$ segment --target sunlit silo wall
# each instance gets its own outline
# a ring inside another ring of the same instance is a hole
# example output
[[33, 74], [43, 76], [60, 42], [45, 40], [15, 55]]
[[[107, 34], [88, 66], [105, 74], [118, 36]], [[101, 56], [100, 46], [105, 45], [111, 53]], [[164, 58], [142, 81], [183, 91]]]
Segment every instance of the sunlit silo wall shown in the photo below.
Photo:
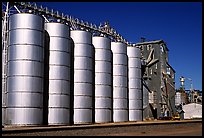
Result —
[[51, 124], [69, 124], [70, 122], [70, 62], [71, 48], [70, 33], [69, 26], [59, 23], [50, 22], [45, 24], [45, 29], [48, 33], [50, 37], [50, 41], [49, 70], [49, 102], [48, 123]]
[[127, 47], [128, 63], [128, 86], [129, 92], [128, 90], [129, 96], [129, 121], [141, 121], [142, 119], [142, 93], [141, 86], [142, 88], [141, 81], [141, 52], [139, 48], [135, 47]]
[[127, 45], [121, 42], [111, 42], [111, 49], [113, 53], [113, 121], [116, 122], [123, 122], [128, 121], [128, 63], [127, 50]]
[[91, 123], [93, 122], [94, 114], [93, 115], [94, 111], [93, 104], [94, 106], [94, 100], [92, 100], [96, 97], [93, 97], [94, 93], [94, 78], [95, 80], [94, 73], [95, 75], [94, 68], [94, 59], [95, 55], [94, 48], [92, 44], [92, 34], [89, 32], [81, 30], [74, 30], [72, 31], [71, 32], [71, 38], [73, 39], [74, 43], [74, 114], [73, 121], [74, 119], [74, 124], [84, 124]]
[[8, 106], [6, 110], [7, 114], [7, 124], [20, 125], [37, 125], [42, 124], [43, 120], [43, 75], [44, 65], [43, 61], [44, 57], [43, 58], [44, 46], [44, 18], [38, 15], [22, 13], [23, 14], [15, 14], [10, 16], [9, 21], [9, 27], [8, 62], [8, 67], [7, 100]]
[[[6, 124], [5, 123], [5, 119], [6, 107], [6, 70], [7, 72], [6, 67], [6, 56], [7, 52], [6, 50], [7, 46], [5, 44], [3, 34], [2, 35], [2, 48], [3, 46], [2, 51], [2, 63], [1, 61], [2, 67], [2, 125]], [[7, 29], [5, 28], [4, 28], [6, 24], [3, 23], [5, 22], [2, 17], [2, 32], [5, 33], [4, 29]]]
[[112, 56], [111, 45], [111, 41], [110, 39], [106, 37], [94, 36], [93, 39], [93, 44], [95, 48], [95, 122], [98, 123], [112, 122], [112, 77]]
[[6, 86], [5, 88], [6, 84], [5, 86], [6, 82], [6, 74], [5, 70], [6, 72], [5, 63], [5, 53], [6, 55], [4, 48], [2, 51], [2, 124], [5, 124], [5, 117], [6, 103], [6, 95], [5, 90], [6, 92]]

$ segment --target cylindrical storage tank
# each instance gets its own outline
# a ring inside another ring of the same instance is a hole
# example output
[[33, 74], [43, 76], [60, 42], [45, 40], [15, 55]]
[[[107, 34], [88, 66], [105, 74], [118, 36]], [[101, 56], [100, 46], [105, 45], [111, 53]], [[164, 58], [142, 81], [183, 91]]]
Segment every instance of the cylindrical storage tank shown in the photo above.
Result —
[[113, 121], [116, 122], [124, 122], [129, 120], [128, 109], [128, 64], [127, 49], [127, 45], [121, 42], [111, 42], [111, 49], [113, 53]]
[[180, 92], [176, 92], [175, 99], [175, 105], [177, 105], [177, 106], [181, 104], [182, 103], [182, 99], [181, 94]]
[[141, 81], [141, 53], [140, 49], [136, 47], [132, 47], [128, 46], [127, 48], [128, 62], [128, 81], [129, 88], [128, 86], [129, 92], [129, 121], [142, 121], [142, 108], [143, 110], [142, 103], [142, 91], [141, 86], [142, 88]]
[[43, 122], [43, 90], [44, 68], [44, 18], [38, 15], [23, 13], [18, 14], [14, 14], [10, 16], [9, 21], [9, 30], [8, 53], [8, 64], [7, 97], [7, 101], [8, 105], [6, 110], [7, 118], [6, 122], [10, 125], [41, 125]]
[[[2, 49], [2, 125], [5, 125], [5, 119], [6, 115], [5, 117], [6, 111], [6, 79], [7, 65], [6, 66], [7, 62], [6, 63], [7, 55], [7, 46], [5, 45], [3, 43], [3, 38], [2, 41], [2, 46], [4, 45], [4, 49]], [[3, 21], [2, 23], [2, 30], [3, 28]]]
[[93, 39], [93, 44], [95, 48], [95, 122], [98, 123], [103, 123], [112, 122], [112, 56], [111, 45], [111, 41], [109, 38], [105, 37], [98, 36], [94, 36]]
[[3, 46], [2, 51], [2, 125], [5, 125], [6, 109], [6, 84], [7, 80], [6, 82], [7, 65], [7, 41], [3, 41], [6, 39], [6, 35], [5, 33], [8, 27], [7, 28], [8, 24], [7, 22], [6, 24], [6, 20], [5, 18], [3, 19], [2, 17], [2, 33], [3, 31], [2, 38], [2, 48]]
[[50, 52], [49, 61], [49, 102], [48, 106], [49, 110], [48, 115], [48, 124], [55, 125], [62, 125], [69, 124], [70, 122], [70, 70], [71, 48], [71, 42], [69, 26], [66, 25], [61, 23], [49, 22], [50, 23], [45, 23], [45, 29], [48, 33], [50, 37], [50, 44], [49, 42], [50, 47], [49, 54]]
[[136, 110], [132, 109], [130, 110], [129, 111], [129, 116], [130, 120], [129, 118], [130, 121], [136, 121], [134, 120], [141, 121], [143, 120], [142, 116], [143, 112], [142, 110]]
[[74, 112], [73, 119], [74, 124], [86, 124], [93, 123], [94, 113], [94, 84], [94, 59], [95, 55], [94, 48], [92, 44], [92, 34], [89, 32], [81, 30], [74, 30], [72, 31], [71, 32], [71, 38], [73, 39], [74, 43], [74, 103], [73, 108]]
[[5, 125], [5, 120], [6, 106], [6, 65], [5, 67], [6, 62], [5, 58], [6, 54], [6, 50], [4, 48], [2, 51], [2, 125]]

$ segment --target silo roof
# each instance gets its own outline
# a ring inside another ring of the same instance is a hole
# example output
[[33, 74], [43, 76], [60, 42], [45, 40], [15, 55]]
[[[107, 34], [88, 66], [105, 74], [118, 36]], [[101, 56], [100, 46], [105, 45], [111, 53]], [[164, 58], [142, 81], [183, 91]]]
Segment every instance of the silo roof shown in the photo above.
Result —
[[164, 45], [167, 51], [169, 51], [168, 47], [167, 49], [166, 43], [162, 40], [156, 40], [152, 41], [149, 41], [136, 43], [136, 46], [143, 45], [153, 44], [157, 44], [164, 43], [165, 45]]

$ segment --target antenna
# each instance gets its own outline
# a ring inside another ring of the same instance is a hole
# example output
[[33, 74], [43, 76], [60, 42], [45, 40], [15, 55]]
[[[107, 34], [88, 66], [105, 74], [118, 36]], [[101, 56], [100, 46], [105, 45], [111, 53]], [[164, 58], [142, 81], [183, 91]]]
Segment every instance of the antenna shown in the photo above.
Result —
[[141, 42], [145, 42], [146, 40], [146, 38], [142, 37], [141, 38]]

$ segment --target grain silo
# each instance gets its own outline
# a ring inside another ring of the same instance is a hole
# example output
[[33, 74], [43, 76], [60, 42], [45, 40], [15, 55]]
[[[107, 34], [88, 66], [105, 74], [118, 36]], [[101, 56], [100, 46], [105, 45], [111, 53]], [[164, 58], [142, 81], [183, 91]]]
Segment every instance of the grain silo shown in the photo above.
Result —
[[70, 66], [71, 64], [70, 69], [70, 125], [74, 124], [73, 118], [74, 108], [74, 42], [72, 38], [70, 37], [71, 46], [71, 50], [70, 54], [71, 52], [70, 58], [71, 56], [70, 61]]
[[177, 106], [181, 104], [182, 103], [181, 100], [181, 93], [180, 92], [176, 92], [175, 97], [175, 105]]
[[6, 53], [4, 49], [2, 51], [2, 125], [5, 124], [5, 120], [6, 106], [6, 71], [5, 73], [6, 69], [5, 65], [6, 61], [5, 56]]
[[113, 121], [116, 122], [123, 122], [128, 121], [128, 76], [128, 63], [127, 50], [127, 45], [121, 42], [111, 42], [111, 47], [113, 54]]
[[18, 14], [14, 14], [10, 16], [9, 21], [9, 30], [8, 53], [8, 68], [7, 91], [7, 100], [8, 106], [6, 110], [7, 114], [7, 124], [16, 125], [38, 125], [42, 124], [43, 120], [43, 86], [44, 56], [44, 18], [38, 15], [23, 13]]
[[61, 23], [50, 22], [45, 24], [45, 29], [48, 33], [50, 37], [50, 42], [49, 69], [49, 102], [48, 107], [49, 105], [48, 120], [48, 124], [60, 125], [63, 124], [69, 124], [70, 122], [70, 68], [71, 42], [69, 26]]
[[142, 119], [142, 93], [141, 86], [142, 88], [141, 81], [141, 53], [140, 49], [136, 47], [129, 46], [127, 47], [128, 63], [128, 78], [129, 84], [128, 82], [129, 88], [128, 86], [129, 92], [128, 90], [129, 96], [129, 121], [141, 121]]
[[6, 34], [7, 25], [5, 17], [4, 16], [4, 20], [2, 17], [2, 34], [3, 32], [2, 39], [2, 63], [1, 61], [2, 67], [2, 125], [6, 124], [5, 123], [5, 119], [6, 107], [6, 75], [7, 69], [6, 70], [7, 66], [6, 65], [7, 61], [6, 63], [7, 59], [7, 49], [6, 38], [5, 34]]
[[93, 44], [95, 48], [95, 122], [98, 123], [112, 122], [112, 78], [113, 80], [112, 73], [112, 56], [111, 45], [111, 41], [109, 38], [101, 36], [94, 36], [93, 39]]
[[71, 38], [73, 39], [74, 43], [74, 108], [74, 116], [73, 118], [74, 124], [83, 124], [92, 123], [94, 119], [94, 78], [95, 80], [94, 73], [94, 58], [95, 54], [93, 45], [92, 44], [92, 35], [90, 32], [81, 30], [72, 30], [71, 33]]

